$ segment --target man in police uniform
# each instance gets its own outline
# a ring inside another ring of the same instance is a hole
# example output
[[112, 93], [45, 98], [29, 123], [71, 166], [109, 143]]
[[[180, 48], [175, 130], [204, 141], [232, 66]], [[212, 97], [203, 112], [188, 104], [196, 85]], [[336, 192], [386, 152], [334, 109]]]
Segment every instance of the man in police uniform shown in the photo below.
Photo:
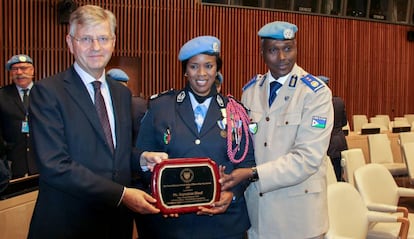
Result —
[[[253, 148], [248, 130], [249, 119], [246, 111], [238, 102], [217, 92], [215, 81], [222, 65], [222, 61], [220, 57], [220, 41], [215, 36], [199, 36], [188, 41], [180, 50], [179, 57], [187, 85], [183, 89], [165, 92], [151, 98], [147, 112], [142, 121], [137, 143], [139, 149], [152, 152], [164, 152], [168, 154], [168, 158], [190, 158], [207, 157], [213, 160], [217, 165], [225, 166], [227, 174], [237, 168], [250, 168], [255, 165]], [[227, 239], [242, 239], [250, 225], [244, 197], [244, 193], [249, 182], [247, 179], [228, 191], [221, 191], [219, 200], [209, 207], [199, 207], [199, 211], [192, 213], [180, 214], [178, 218], [165, 218], [161, 215], [137, 215], [139, 239], [174, 239], [178, 238], [195, 239], [210, 239], [214, 238]], [[197, 110], [205, 106], [204, 114]], [[150, 171], [146, 171], [146, 175], [150, 176]]]
[[[331, 92], [322, 81], [308, 73], [296, 64], [297, 52], [297, 44], [295, 36], [297, 29], [295, 25], [285, 22], [272, 22], [261, 28], [258, 34], [261, 38], [261, 53], [269, 71], [265, 74], [254, 77], [244, 88], [242, 101], [250, 111], [250, 118], [257, 126], [257, 131], [254, 136], [255, 156], [257, 167], [250, 169], [241, 169], [226, 176], [221, 181], [225, 189], [242, 178], [250, 178], [256, 182], [251, 184], [246, 192], [247, 205], [252, 226], [249, 231], [249, 239], [321, 238], [328, 229], [327, 201], [326, 192], [326, 164], [325, 159], [333, 123], [333, 109], [331, 101]], [[272, 94], [275, 102], [268, 99]]]

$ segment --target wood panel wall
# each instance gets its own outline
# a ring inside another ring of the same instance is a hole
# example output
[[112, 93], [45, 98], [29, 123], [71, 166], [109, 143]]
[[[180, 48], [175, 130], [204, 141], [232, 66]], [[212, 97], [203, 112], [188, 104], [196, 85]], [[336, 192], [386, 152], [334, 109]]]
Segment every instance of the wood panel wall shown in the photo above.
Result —
[[[117, 41], [114, 55], [140, 58], [142, 67], [139, 79], [132, 79], [140, 86], [131, 90], [141, 89], [144, 97], [172, 88], [181, 88], [184, 84], [180, 63], [177, 59], [179, 49], [187, 40], [200, 35], [215, 35], [221, 40], [224, 78], [223, 93], [230, 93], [239, 99], [242, 86], [257, 73], [264, 73], [266, 69], [259, 52], [259, 40], [257, 32], [264, 23], [276, 20], [290, 21], [298, 25], [298, 64], [314, 75], [322, 74], [331, 77], [330, 86], [334, 94], [344, 97], [350, 121], [352, 114], [365, 114], [369, 117], [378, 114], [388, 114], [392, 117], [414, 112], [414, 80], [414, 42], [408, 42], [406, 36], [408, 30], [414, 30], [409, 26], [315, 15], [309, 15], [260, 9], [228, 7], [213, 5], [201, 4], [199, 0], [75, 0], [79, 5], [96, 4], [113, 11], [118, 18]], [[35, 61], [36, 81], [66, 68], [74, 61], [66, 46], [64, 38], [68, 27], [57, 22], [57, 0], [2, 0], [0, 6], [0, 55], [0, 65], [4, 66], [5, 62], [13, 55], [19, 53], [29, 54]], [[0, 66], [0, 86], [9, 83], [8, 73]]]

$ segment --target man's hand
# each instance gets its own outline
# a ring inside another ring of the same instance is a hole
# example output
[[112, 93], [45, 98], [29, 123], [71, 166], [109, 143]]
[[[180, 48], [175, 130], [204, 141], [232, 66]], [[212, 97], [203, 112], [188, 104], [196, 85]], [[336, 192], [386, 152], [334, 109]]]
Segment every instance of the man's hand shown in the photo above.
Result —
[[155, 214], [160, 212], [161, 211], [152, 204], [156, 203], [156, 199], [155, 199], [148, 194], [141, 190], [132, 188], [125, 188], [124, 197], [123, 195], [122, 202], [123, 204], [133, 211], [136, 212], [143, 214]]
[[163, 160], [169, 159], [168, 158], [168, 154], [163, 152], [150, 152], [146, 151], [142, 153], [140, 157], [140, 165], [143, 166], [147, 166], [150, 171], [152, 172], [155, 165], [155, 164], [159, 163]]
[[229, 190], [239, 184], [241, 181], [246, 180], [252, 177], [252, 169], [250, 168], [240, 168], [233, 170], [230, 174], [226, 174], [224, 173], [225, 167], [220, 165], [219, 169], [220, 177], [219, 182], [221, 185], [221, 189], [224, 191]]

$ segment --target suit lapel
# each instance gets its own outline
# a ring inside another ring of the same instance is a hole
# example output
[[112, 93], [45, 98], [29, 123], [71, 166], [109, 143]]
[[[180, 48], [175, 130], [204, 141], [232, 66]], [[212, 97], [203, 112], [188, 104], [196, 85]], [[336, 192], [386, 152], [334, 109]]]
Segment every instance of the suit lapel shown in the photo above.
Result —
[[11, 99], [14, 104], [25, 114], [25, 111], [24, 106], [17, 88], [16, 85], [12, 84], [11, 87], [8, 88], [7, 93]]
[[96, 109], [85, 86], [80, 77], [76, 72], [72, 66], [67, 72], [64, 76], [65, 88], [74, 101], [85, 115], [94, 129], [99, 137], [105, 142], [105, 137], [97, 114]]

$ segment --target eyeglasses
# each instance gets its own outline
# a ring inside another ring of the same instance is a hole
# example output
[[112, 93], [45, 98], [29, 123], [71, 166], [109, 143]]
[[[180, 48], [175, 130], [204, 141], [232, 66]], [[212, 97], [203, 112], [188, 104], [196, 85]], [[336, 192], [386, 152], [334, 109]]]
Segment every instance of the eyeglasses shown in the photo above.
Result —
[[71, 38], [72, 38], [78, 42], [81, 46], [86, 47], [90, 47], [93, 43], [95, 40], [102, 46], [106, 46], [112, 42], [114, 38], [115, 37], [104, 36], [100, 36], [96, 38], [93, 38], [89, 36], [85, 36], [80, 38], [77, 38], [71, 35], [70, 34]]
[[16, 72], [19, 70], [23, 71], [27, 71], [29, 69], [33, 67], [31, 66], [13, 66], [9, 69], [11, 70], [9, 71]]

